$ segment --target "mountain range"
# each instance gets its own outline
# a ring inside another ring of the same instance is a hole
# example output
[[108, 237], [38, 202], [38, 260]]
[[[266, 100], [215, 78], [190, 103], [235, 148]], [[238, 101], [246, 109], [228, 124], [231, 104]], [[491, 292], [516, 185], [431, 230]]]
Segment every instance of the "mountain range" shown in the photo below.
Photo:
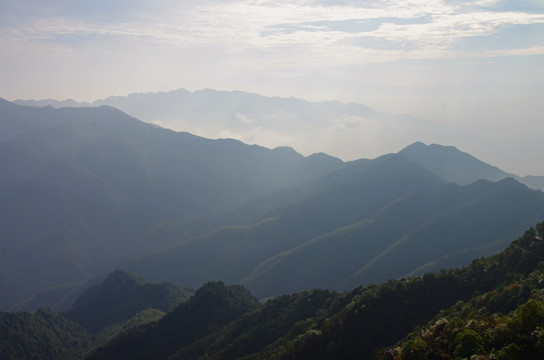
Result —
[[270, 149], [229, 139], [212, 140], [185, 133], [179, 133], [143, 122], [109, 106], [75, 108], [29, 107], [0, 100], [0, 167], [10, 170], [0, 173], [0, 236], [3, 240], [0, 256], [0, 309], [30, 309], [45, 305], [65, 311], [88, 284], [117, 266], [150, 280], [197, 288], [210, 281], [221, 280], [228, 284], [244, 284], [257, 298], [269, 297], [319, 287], [345, 291], [359, 285], [468, 264], [473, 259], [500, 251], [525, 228], [544, 218], [544, 194], [508, 177], [506, 173], [452, 147], [415, 143], [395, 154], [347, 162], [321, 153], [305, 157], [288, 147]]
[[[397, 153], [361, 163], [349, 164], [344, 168], [312, 182], [299, 186], [299, 194], [288, 196], [272, 195], [275, 205], [279, 198], [290, 199], [281, 206], [264, 213], [249, 225], [227, 226], [206, 235], [190, 239], [183, 239], [183, 227], [178, 230], [180, 244], [166, 250], [123, 265], [124, 269], [154, 280], [164, 280], [195, 287], [210, 279], [243, 284], [258, 297], [266, 297], [316, 288], [347, 290], [360, 284], [377, 283], [393, 278], [416, 275], [428, 271], [468, 264], [472, 259], [500, 251], [521, 231], [517, 226], [528, 227], [526, 221], [544, 218], [544, 194], [530, 189], [510, 178], [495, 183], [484, 179], [465, 186], [448, 183]], [[160, 228], [149, 238], [158, 239], [164, 234]]]
[[429, 140], [434, 138], [432, 134], [447, 134], [451, 129], [445, 125], [422, 120], [405, 115], [394, 115], [374, 110], [362, 104], [333, 101], [312, 102], [298, 98], [269, 97], [240, 91], [221, 91], [210, 89], [197, 90], [193, 92], [183, 89], [178, 89], [173, 91], [152, 93], [135, 93], [125, 96], [113, 96], [88, 103], [71, 100], [62, 101], [50, 100], [15, 100], [22, 105], [64, 107], [101, 106], [106, 105], [114, 107], [138, 119], [177, 131], [185, 131], [208, 138], [232, 138], [251, 144], [257, 144], [268, 147], [289, 146], [306, 155], [318, 152], [323, 152], [347, 159], [356, 159], [366, 156], [378, 156], [398, 148], [399, 144], [406, 144], [419, 140]]
[[0, 308], [10, 308], [39, 291], [65, 283], [78, 283], [109, 269], [126, 258], [139, 235], [163, 222], [183, 223], [214, 214], [230, 211], [245, 202], [283, 187], [293, 186], [329, 172], [343, 165], [342, 161], [324, 155], [306, 158], [289, 148], [268, 149], [244, 144], [234, 140], [209, 140], [186, 133], [178, 133], [139, 121], [111, 107], [55, 109], [51, 107], [38, 108], [26, 107], [0, 100], [0, 168], [9, 170], [0, 172], [0, 236], [3, 240], [0, 255]]
[[174, 129], [186, 129], [218, 132], [228, 130], [245, 130], [253, 126], [278, 130], [288, 127], [292, 132], [295, 127], [308, 124], [318, 119], [322, 121], [330, 121], [341, 116], [355, 116], [381, 119], [394, 118], [393, 115], [379, 112], [361, 104], [344, 104], [338, 101], [320, 102], [310, 102], [302, 99], [292, 98], [268, 97], [256, 94], [239, 91], [219, 91], [211, 89], [205, 89], [193, 92], [183, 89], [179, 89], [167, 92], [149, 93], [136, 93], [125, 96], [114, 96], [90, 102], [78, 102], [71, 99], [62, 101], [54, 100], [14, 100], [17, 104], [37, 107], [50, 106], [55, 108], [72, 107], [99, 107], [105, 105], [114, 107], [141, 120]]
[[[368, 137], [379, 134], [381, 142], [392, 145], [391, 141], [400, 141], [393, 136], [393, 132], [413, 133], [420, 137], [425, 137], [429, 129], [439, 125], [424, 122], [406, 115], [399, 116], [377, 111], [362, 104], [350, 103], [346, 104], [336, 101], [310, 102], [302, 99], [292, 98], [269, 97], [240, 91], [221, 91], [207, 89], [191, 92], [183, 88], [171, 91], [152, 93], [135, 93], [125, 96], [114, 96], [89, 102], [78, 102], [74, 100], [14, 100], [17, 104], [37, 107], [50, 106], [55, 108], [70, 107], [89, 107], [112, 106], [138, 119], [172, 129], [187, 131], [210, 138], [234, 137], [245, 142], [255, 142], [260, 144], [279, 143], [283, 145], [289, 144], [299, 150], [316, 149], [315, 142], [321, 142], [319, 152], [330, 148], [332, 139], [323, 136], [332, 131], [337, 138], [339, 133], [348, 130], [353, 133], [360, 128], [358, 134], [362, 148], [368, 141], [375, 148], [380, 148], [380, 144]], [[452, 147], [431, 145], [433, 152], [417, 143], [403, 151], [403, 155], [414, 160], [440, 177], [464, 185], [482, 179], [497, 181], [507, 177], [512, 177], [532, 188], [544, 190], [544, 176], [528, 176], [520, 177], [484, 163], [475, 158]], [[387, 135], [375, 128], [374, 124], [380, 124], [377, 128], [386, 127], [390, 130]], [[452, 131], [447, 128], [433, 129], [434, 133]], [[334, 143], [335, 147], [342, 147], [342, 143]], [[310, 145], [303, 139], [310, 139]]]

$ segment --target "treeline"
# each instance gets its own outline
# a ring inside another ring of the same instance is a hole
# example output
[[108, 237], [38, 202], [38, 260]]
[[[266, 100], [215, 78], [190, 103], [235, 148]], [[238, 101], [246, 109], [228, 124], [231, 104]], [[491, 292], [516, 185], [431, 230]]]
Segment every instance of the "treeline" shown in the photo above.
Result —
[[[220, 324], [188, 342], [181, 337], [176, 340], [178, 347], [172, 348], [167, 354], [147, 353], [146, 358], [167, 359], [247, 359], [328, 359], [332, 358], [361, 359], [422, 356], [421, 348], [433, 349], [432, 344], [422, 345], [428, 339], [410, 332], [430, 322], [434, 324], [436, 317], [454, 311], [464, 304], [470, 304], [485, 296], [490, 306], [489, 316], [500, 317], [499, 313], [512, 311], [521, 306], [533, 308], [536, 300], [528, 301], [539, 293], [539, 280], [535, 280], [544, 259], [544, 243], [540, 239], [541, 234], [532, 228], [502, 252], [492, 257], [479, 259], [463, 269], [445, 270], [410, 279], [392, 280], [386, 283], [361, 287], [347, 293], [339, 293], [322, 290], [316, 290], [275, 298], [262, 305], [255, 306], [228, 324]], [[93, 354], [92, 359], [106, 359], [123, 358], [124, 349], [136, 349], [143, 339], [149, 348], [154, 346], [150, 339], [156, 339], [158, 345], [164, 341], [164, 335], [147, 328], [145, 338], [139, 330], [122, 335], [123, 342], [113, 342]], [[170, 331], [187, 331], [187, 321], [168, 321]], [[469, 326], [456, 343], [468, 342], [473, 334]], [[155, 327], [165, 329], [163, 324], [174, 317], [169, 313]], [[456, 347], [443, 350], [445, 358], [452, 358]], [[522, 338], [512, 338], [512, 343], [523, 349]], [[447, 344], [455, 344], [455, 337], [466, 328], [461, 328]], [[125, 358], [142, 358], [136, 351]], [[473, 314], [469, 312], [464, 320], [468, 324]], [[193, 319], [192, 327], [199, 323], [199, 318]], [[411, 333], [410, 338], [394, 344]], [[518, 319], [516, 315], [501, 315]], [[467, 354], [459, 350], [457, 355]], [[427, 358], [436, 358], [429, 353]], [[536, 228], [543, 229], [541, 223]]]
[[[542, 223], [526, 232], [501, 253], [473, 261], [471, 265], [461, 269], [444, 270], [415, 278], [392, 280], [379, 285], [362, 286], [346, 293], [318, 289], [273, 298], [261, 303], [240, 285], [228, 286], [221, 282], [208, 282], [188, 300], [182, 302], [167, 313], [149, 309], [138, 312], [122, 322], [100, 329], [86, 329], [45, 309], [35, 313], [2, 314], [2, 330], [11, 329], [0, 338], [6, 359], [44, 358], [131, 359], [320, 359], [471, 359], [537, 359], [544, 357], [544, 227]], [[137, 294], [151, 286], [127, 274], [117, 272], [104, 287], [99, 286], [84, 296], [87, 300], [78, 304], [91, 304], [93, 291], [106, 304], [111, 301], [119, 310], [123, 304], [107, 298], [107, 294], [120, 296], [109, 290], [114, 281], [122, 281]], [[102, 325], [112, 323], [101, 318]], [[133, 305], [135, 299], [124, 299]]]
[[[301, 359], [305, 358], [326, 359], [333, 357], [370, 359], [374, 356], [378, 358], [395, 354], [400, 358], [404, 346], [398, 345], [396, 351], [387, 350], [387, 346], [393, 344], [417, 326], [422, 326], [439, 314], [451, 311], [465, 302], [476, 303], [482, 297], [489, 300], [490, 308], [486, 310], [482, 303], [475, 308], [491, 316], [501, 311], [508, 312], [525, 303], [532, 297], [540, 299], [542, 292], [540, 291], [544, 256], [544, 243], [541, 239], [542, 233], [542, 222], [536, 228], [532, 228], [501, 253], [490, 257], [476, 260], [469, 266], [462, 269], [444, 270], [439, 273], [428, 273], [422, 277], [390, 281], [384, 284], [356, 289], [351, 303], [340, 312], [329, 318], [317, 329], [320, 335], [308, 337], [294, 346], [294, 351], [287, 351], [283, 359]], [[469, 323], [475, 313], [469, 311], [464, 320]], [[410, 359], [409, 343], [403, 342], [407, 347], [403, 354]], [[446, 357], [452, 358], [453, 353], [445, 349]], [[417, 343], [422, 344], [419, 336]]]

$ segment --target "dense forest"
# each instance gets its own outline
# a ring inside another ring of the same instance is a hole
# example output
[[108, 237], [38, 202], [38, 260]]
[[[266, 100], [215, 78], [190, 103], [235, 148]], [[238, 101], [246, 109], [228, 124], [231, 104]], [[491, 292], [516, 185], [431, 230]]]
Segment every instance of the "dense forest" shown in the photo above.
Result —
[[[75, 322], [44, 308], [34, 313], [1, 313], [1, 359], [61, 358], [76, 359], [327, 359], [335, 358], [350, 359], [539, 359], [544, 353], [544, 224], [540, 223], [528, 230], [501, 253], [474, 261], [467, 267], [428, 273], [419, 277], [392, 280], [378, 285], [361, 286], [347, 293], [316, 289], [259, 301], [240, 285], [226, 285], [222, 282], [208, 282], [185, 301], [188, 290], [177, 290], [171, 285], [151, 284], [124, 272], [115, 272], [108, 279], [86, 291], [68, 312]], [[79, 319], [75, 315], [92, 298], [105, 315], [98, 322]], [[121, 283], [133, 292], [128, 297], [111, 290], [111, 285]], [[134, 310], [117, 323], [111, 324], [118, 316], [123, 303]], [[169, 306], [170, 311], [162, 311], [154, 307]], [[178, 306], [167, 305], [179, 301]]]
[[133, 358], [182, 359], [234, 359], [241, 358], [264, 359], [329, 359], [333, 358], [354, 359], [390, 358], [401, 359], [439, 359], [466, 358], [476, 354], [481, 359], [501, 359], [538, 358], [542, 353], [544, 317], [544, 261], [543, 225], [539, 223], [536, 228], [532, 228], [500, 254], [476, 260], [468, 267], [431, 273], [416, 278], [392, 280], [382, 284], [360, 287], [348, 293], [339, 293], [322, 290], [316, 290], [274, 298], [259, 306], [249, 306], [244, 315], [227, 324], [216, 323], [198, 338], [188, 343], [180, 343], [182, 336], [175, 342], [179, 345], [165, 354], [154, 353], [141, 356], [141, 345], [144, 338], [145, 348], [168, 349], [163, 343], [169, 331], [186, 331], [187, 321], [174, 321], [175, 316], [169, 313], [155, 325], [123, 334], [114, 341], [92, 352], [89, 358], [96, 359]]

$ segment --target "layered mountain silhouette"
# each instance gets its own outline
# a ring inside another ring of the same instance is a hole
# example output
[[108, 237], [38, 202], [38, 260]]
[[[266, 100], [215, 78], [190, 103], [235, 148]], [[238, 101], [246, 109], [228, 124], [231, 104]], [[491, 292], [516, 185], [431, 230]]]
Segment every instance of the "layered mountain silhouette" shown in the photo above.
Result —
[[117, 270], [100, 283], [91, 287], [81, 294], [69, 310], [62, 313], [63, 316], [80, 324], [89, 331], [95, 333], [109, 326], [126, 321], [142, 311], [149, 309], [154, 309], [165, 313], [171, 311], [175, 306], [188, 299], [193, 292], [189, 289], [180, 288], [168, 283], [158, 284], [147, 282], [133, 274]]
[[542, 237], [543, 223], [538, 223], [536, 229], [532, 227], [500, 253], [490, 257], [475, 260], [467, 267], [431, 273], [409, 279], [392, 280], [378, 285], [360, 286], [347, 292], [340, 293], [318, 289], [277, 297], [259, 305], [241, 286], [226, 286], [221, 282], [207, 283], [187, 302], [181, 304], [158, 321], [122, 333], [110, 342], [98, 346], [88, 354], [88, 359], [267, 359], [271, 358], [286, 359], [372, 359], [393, 356], [398, 359], [445, 358], [468, 358], [474, 355], [485, 355], [489, 357], [538, 359], [542, 356], [540, 328], [544, 323], [544, 309], [542, 284], [544, 251]]
[[2, 309], [39, 307], [45, 304], [60, 304], [67, 309], [67, 300], [82, 292], [85, 282], [118, 266], [151, 280], [196, 288], [213, 280], [245, 284], [257, 297], [268, 297], [318, 287], [342, 290], [363, 284], [419, 274], [429, 270], [465, 265], [475, 258], [502, 250], [520, 231], [544, 217], [544, 195], [510, 178], [501, 179], [501, 171], [451, 147], [416, 143], [396, 154], [346, 163], [323, 153], [305, 157], [288, 147], [269, 149], [232, 140], [210, 140], [186, 133], [179, 133], [143, 122], [109, 106], [76, 108], [28, 107], [0, 100], [0, 168], [9, 170], [0, 172], [0, 284]]
[[0, 100], [0, 121], [3, 138], [0, 144], [0, 167], [5, 170], [0, 173], [0, 236], [3, 240], [0, 252], [0, 307], [6, 309], [41, 290], [68, 282], [76, 283], [107, 270], [127, 257], [138, 235], [165, 221], [183, 223], [203, 217], [228, 211], [254, 198], [284, 187], [296, 185], [343, 166], [340, 160], [325, 156], [306, 158], [289, 148], [268, 149], [231, 140], [209, 140], [186, 133], [178, 133], [139, 121], [111, 107], [55, 109], [51, 107], [35, 108], [22, 106]]
[[[97, 107], [107, 105], [119, 109], [136, 118], [172, 129], [189, 131], [213, 138], [228, 136], [251, 140], [264, 140], [268, 137], [280, 137], [288, 141], [293, 133], [302, 134], [306, 137], [321, 136], [315, 128], [340, 130], [346, 128], [353, 128], [362, 118], [377, 121], [399, 131], [411, 129], [416, 133], [424, 133], [432, 125], [407, 116], [396, 116], [374, 110], [364, 105], [352, 103], [346, 104], [337, 101], [313, 102], [295, 98], [268, 97], [256, 94], [238, 91], [221, 91], [206, 89], [193, 92], [183, 89], [168, 92], [148, 93], [134, 93], [127, 96], [113, 96], [90, 103], [71, 100], [15, 100], [18, 104], [31, 106], [74, 107]], [[532, 188], [544, 190], [544, 176], [528, 176], [520, 177], [487, 164], [451, 146], [427, 145], [417, 142], [403, 150], [402, 154], [446, 180], [465, 185], [480, 179], [495, 181], [508, 177], [512, 177]], [[400, 123], [408, 127], [401, 130], [397, 127]], [[297, 148], [296, 141], [291, 143]]]
[[[495, 182], [483, 180], [463, 186], [447, 182], [399, 154], [392, 154], [372, 160], [353, 163], [322, 178], [301, 186], [287, 196], [276, 195], [261, 202], [271, 201], [277, 205], [277, 198], [283, 198], [286, 202], [276, 209], [262, 214], [254, 223], [244, 226], [227, 226], [207, 235], [183, 241], [178, 246], [124, 265], [126, 269], [155, 280], [165, 280], [197, 287], [207, 279], [221, 279], [233, 283], [243, 283], [259, 298], [317, 288], [346, 290], [360, 284], [376, 283], [399, 277], [418, 274], [431, 270], [468, 264], [472, 259], [500, 251], [529, 223], [544, 217], [544, 194], [528, 188], [511, 178]], [[159, 238], [162, 232], [157, 230], [155, 238]], [[179, 239], [184, 239], [181, 227]]]
[[447, 181], [454, 182], [461, 185], [466, 185], [481, 179], [496, 181], [509, 177], [513, 178], [531, 188], [536, 189], [544, 190], [544, 177], [540, 176], [527, 176], [521, 177], [514, 174], [508, 173], [496, 167], [485, 163], [467, 153], [463, 152], [452, 146], [443, 146], [435, 144], [430, 145], [426, 145], [420, 142], [416, 142], [400, 151], [399, 154], [417, 163]]
[[[91, 354], [90, 358], [134, 358], [143, 359], [166, 358], [174, 353], [180, 348], [188, 345], [204, 336], [217, 330], [259, 306], [257, 300], [241, 285], [226, 286], [221, 282], [210, 282], [205, 284], [186, 302], [182, 303], [158, 321], [122, 334], [112, 340], [113, 345], [98, 348]], [[131, 347], [129, 351], [118, 350], [127, 347]], [[135, 336], [141, 340], [136, 343], [133, 341]]]
[[[219, 91], [211, 89], [205, 89], [193, 92], [183, 89], [173, 91], [153, 93], [136, 93], [125, 96], [113, 96], [90, 103], [71, 100], [58, 101], [54, 100], [16, 100], [16, 104], [39, 107], [50, 106], [57, 108], [66, 107], [97, 107], [105, 105], [114, 107], [142, 120], [159, 124], [172, 128], [183, 126], [187, 128], [193, 123], [198, 123], [198, 127], [204, 129], [243, 129], [254, 125], [266, 128], [276, 128], [293, 127], [319, 119], [326, 121], [343, 115], [385, 119], [393, 116], [385, 113], [381, 113], [361, 104], [345, 104], [335, 101], [313, 103], [302, 99], [292, 98], [268, 97], [256, 94], [239, 91]], [[293, 117], [297, 119], [297, 123], [292, 122]]]
[[[90, 103], [78, 103], [72, 100], [61, 101], [49, 100], [15, 100], [23, 105], [63, 107], [68, 106], [112, 106], [138, 119], [177, 131], [185, 131], [208, 138], [232, 138], [269, 147], [290, 146], [307, 155], [318, 152], [347, 156], [352, 160], [366, 153], [376, 156], [396, 148], [399, 143], [425, 139], [427, 134], [446, 131], [441, 124], [432, 124], [406, 115], [398, 116], [374, 110], [362, 104], [333, 101], [312, 102], [298, 98], [267, 97], [258, 94], [239, 91], [221, 91], [210, 89], [197, 90], [193, 92], [183, 89], [154, 93], [135, 93], [125, 96], [113, 96]], [[357, 145], [352, 147], [354, 139], [358, 139]], [[389, 133], [397, 135], [389, 137]]]

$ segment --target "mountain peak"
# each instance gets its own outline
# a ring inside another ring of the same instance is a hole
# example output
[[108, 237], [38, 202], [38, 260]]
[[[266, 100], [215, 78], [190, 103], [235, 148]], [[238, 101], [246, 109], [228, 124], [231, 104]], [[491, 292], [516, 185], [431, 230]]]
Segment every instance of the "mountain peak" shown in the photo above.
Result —
[[146, 281], [134, 274], [121, 270], [117, 270], [99, 284], [91, 287], [80, 296], [71, 309], [63, 313], [64, 316], [81, 324], [89, 330], [94, 332], [113, 324], [124, 321], [141, 311], [151, 308], [166, 312], [171, 310], [188, 296], [188, 290], [180, 288], [168, 283], [155, 284]]
[[492, 181], [497, 181], [511, 175], [498, 168], [490, 165], [465, 152], [461, 151], [453, 146], [446, 146], [435, 144], [427, 145], [421, 142], [415, 142], [398, 152], [398, 154], [422, 166], [436, 175], [449, 182], [453, 182], [461, 185], [465, 185], [480, 179], [486, 179]]
[[226, 286], [221, 280], [216, 282], [210, 282], [206, 283], [198, 290], [190, 301], [194, 305], [198, 304], [200, 306], [204, 305], [207, 306], [222, 306], [219, 304], [223, 304], [232, 310], [239, 311], [256, 305], [258, 301], [246, 288], [241, 285], [236, 285]]

